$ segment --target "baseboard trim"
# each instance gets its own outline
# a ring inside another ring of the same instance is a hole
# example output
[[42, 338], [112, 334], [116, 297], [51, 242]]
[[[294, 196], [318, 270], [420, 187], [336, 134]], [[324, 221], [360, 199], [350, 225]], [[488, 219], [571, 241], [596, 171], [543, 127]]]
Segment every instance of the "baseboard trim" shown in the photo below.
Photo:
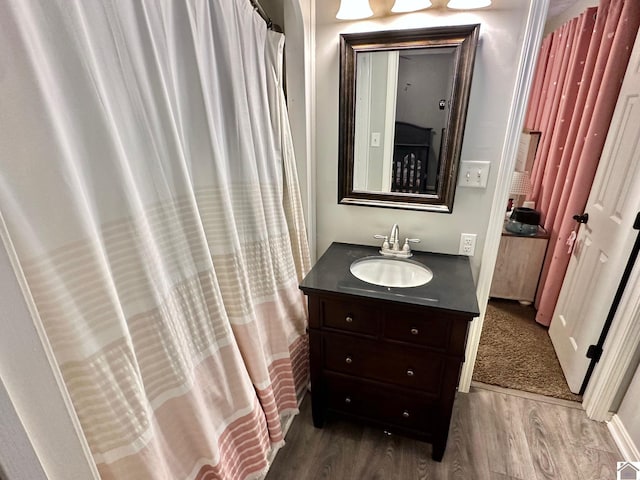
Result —
[[618, 415], [614, 415], [607, 425], [609, 430], [615, 442], [623, 456], [624, 461], [640, 461], [640, 451], [633, 441], [627, 430]]

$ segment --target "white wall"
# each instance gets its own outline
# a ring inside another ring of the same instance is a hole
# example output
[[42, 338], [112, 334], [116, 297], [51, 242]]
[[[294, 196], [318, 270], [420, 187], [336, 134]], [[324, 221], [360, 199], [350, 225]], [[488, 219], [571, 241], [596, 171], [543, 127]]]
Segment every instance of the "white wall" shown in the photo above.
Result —
[[[43, 468], [49, 480], [89, 480], [94, 478], [95, 466], [85, 455], [85, 445], [77, 434], [68, 410], [65, 395], [59, 390], [55, 371], [51, 366], [17, 279], [14, 273], [8, 252], [0, 240], [0, 314], [2, 329], [0, 333], [0, 376], [3, 386], [0, 396], [0, 415], [7, 415], [7, 421], [12, 421], [9, 417], [14, 409], [23, 427], [11, 422], [13, 428], [26, 433], [30, 442], [16, 438], [15, 444], [10, 448], [3, 446], [5, 431], [0, 437], [0, 447], [11, 460], [0, 458], [9, 480], [24, 478], [15, 472], [16, 468], [24, 473], [31, 471], [36, 472]], [[4, 234], [2, 221], [0, 217], [0, 235]], [[33, 463], [36, 455], [41, 465]]]
[[442, 138], [442, 129], [445, 128], [450, 108], [448, 102], [446, 108], [441, 110], [439, 106], [440, 100], [450, 100], [453, 87], [452, 74], [453, 76], [455, 59], [452, 48], [451, 53], [414, 56], [406, 62], [401, 55], [398, 77], [396, 120], [431, 129], [431, 141], [427, 166], [427, 188], [435, 188], [437, 181], [437, 174], [436, 167], [440, 152], [440, 146]]
[[13, 480], [47, 480], [29, 439], [8, 395], [3, 383], [0, 378], [0, 479]]
[[405, 56], [401, 54], [398, 75], [398, 87], [396, 113], [396, 120], [413, 124], [422, 127], [431, 128], [438, 133], [445, 125], [448, 108], [444, 110], [439, 110], [439, 100], [444, 99], [449, 99], [452, 83], [451, 77], [454, 59], [453, 54], [435, 54], [433, 55], [416, 55], [407, 60]]
[[[376, 15], [371, 19], [352, 22], [337, 21], [335, 17], [339, 0], [327, 0], [316, 4], [316, 103], [317, 223], [317, 251], [319, 255], [334, 241], [340, 241], [375, 245], [374, 234], [388, 232], [393, 223], [399, 223], [401, 235], [423, 239], [418, 249], [422, 250], [457, 254], [460, 233], [478, 233], [476, 253], [472, 259], [472, 268], [476, 277], [479, 271], [496, 179], [510, 108], [510, 99], [514, 92], [519, 53], [522, 47], [526, 16], [530, 0], [494, 0], [492, 9], [463, 12], [435, 9], [401, 15], [388, 15], [390, 2], [370, 2]], [[481, 27], [461, 160], [489, 160], [492, 165], [487, 189], [458, 188], [452, 214], [447, 214], [343, 205], [337, 204], [337, 190], [339, 75], [339, 34], [349, 32], [386, 30], [472, 23], [480, 23]]]
[[[635, 447], [636, 451], [640, 449], [640, 411], [639, 407], [640, 403], [640, 365], [636, 371], [632, 381], [625, 395], [617, 414], [619, 418]], [[635, 458], [634, 461], [640, 461], [640, 458]]]

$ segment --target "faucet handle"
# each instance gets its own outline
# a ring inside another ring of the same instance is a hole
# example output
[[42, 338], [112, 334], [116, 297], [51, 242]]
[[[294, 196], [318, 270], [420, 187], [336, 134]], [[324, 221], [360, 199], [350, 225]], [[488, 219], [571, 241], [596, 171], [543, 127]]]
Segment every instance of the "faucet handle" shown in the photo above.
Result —
[[405, 238], [405, 242], [402, 249], [404, 251], [402, 252], [410, 253], [411, 251], [411, 249], [409, 243], [419, 243], [420, 241], [420, 239], [414, 238]]
[[388, 236], [384, 235], [376, 234], [375, 233], [374, 238], [383, 240], [382, 249], [384, 250], [389, 248]]

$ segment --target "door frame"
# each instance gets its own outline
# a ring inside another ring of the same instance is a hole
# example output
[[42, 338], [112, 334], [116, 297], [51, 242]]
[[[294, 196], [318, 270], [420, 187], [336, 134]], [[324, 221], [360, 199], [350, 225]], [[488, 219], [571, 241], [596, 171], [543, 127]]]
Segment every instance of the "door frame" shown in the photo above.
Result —
[[371, 56], [363, 56], [357, 67], [359, 74], [356, 79], [356, 103], [359, 108], [355, 113], [355, 117], [354, 128], [355, 132], [354, 151], [354, 174], [353, 181], [354, 189], [360, 189], [369, 190], [368, 185], [369, 175], [371, 131], [371, 109], [372, 87], [372, 60]]
[[[611, 414], [610, 410], [623, 383], [629, 369], [634, 367], [633, 363], [636, 351], [640, 342], [640, 262], [636, 262], [626, 287], [616, 314], [604, 345], [602, 358], [596, 365], [584, 395], [582, 404], [589, 418], [601, 421], [609, 421]], [[638, 234], [638, 230], [631, 230], [630, 236], [632, 244]]]
[[397, 97], [398, 70], [399, 68], [399, 53], [390, 51], [389, 50], [387, 62], [387, 89], [385, 113], [384, 148], [382, 167], [382, 190], [386, 192], [390, 192], [392, 183], [392, 166], [393, 154], [395, 139], [395, 125]]
[[[634, 356], [640, 343], [640, 262], [636, 262], [604, 346], [603, 356], [596, 366], [583, 397], [582, 405], [590, 419], [601, 421], [611, 420], [611, 409], [628, 371], [633, 367]], [[518, 134], [524, 119], [524, 112], [528, 98], [528, 90], [525, 90], [521, 104], [514, 107], [509, 125], [507, 139], [500, 164], [497, 184], [487, 234], [487, 243], [483, 253], [477, 291], [478, 300], [481, 305], [481, 316], [470, 329], [467, 347], [467, 361], [463, 366], [459, 388], [464, 393], [469, 391], [487, 303], [501, 235], [505, 204], [507, 199], [508, 179], [515, 166], [515, 156], [513, 152], [514, 137]], [[532, 81], [525, 76], [532, 72], [523, 71], [519, 82], [520, 92]], [[630, 251], [638, 232], [630, 229], [625, 243]], [[634, 45], [634, 51], [640, 48], [640, 31]], [[621, 271], [626, 267], [627, 255], [620, 265]], [[636, 56], [632, 52], [631, 61]]]
[[462, 366], [458, 390], [464, 393], [469, 392], [481, 334], [483, 325], [504, 222], [504, 208], [507, 203], [512, 175], [515, 169], [517, 151], [525, 116], [539, 50], [541, 45], [550, 0], [531, 0], [524, 33], [524, 40], [520, 54], [515, 87], [511, 102], [511, 106], [500, 162], [498, 166], [497, 180], [486, 235], [485, 246], [482, 253], [480, 270], [477, 282], [476, 294], [481, 314], [470, 324], [465, 355], [466, 360]]

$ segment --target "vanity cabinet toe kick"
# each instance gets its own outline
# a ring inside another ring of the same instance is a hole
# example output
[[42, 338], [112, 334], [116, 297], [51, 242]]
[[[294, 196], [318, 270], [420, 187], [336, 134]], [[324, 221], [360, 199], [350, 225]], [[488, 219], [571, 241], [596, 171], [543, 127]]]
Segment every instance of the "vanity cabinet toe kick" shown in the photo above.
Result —
[[309, 334], [313, 424], [320, 429], [327, 414], [336, 414], [364, 421], [391, 431], [432, 443], [432, 458], [440, 462], [445, 452], [452, 409], [464, 356], [466, 339], [469, 323], [473, 316], [424, 307], [410, 306], [347, 295], [307, 293], [309, 305]]

